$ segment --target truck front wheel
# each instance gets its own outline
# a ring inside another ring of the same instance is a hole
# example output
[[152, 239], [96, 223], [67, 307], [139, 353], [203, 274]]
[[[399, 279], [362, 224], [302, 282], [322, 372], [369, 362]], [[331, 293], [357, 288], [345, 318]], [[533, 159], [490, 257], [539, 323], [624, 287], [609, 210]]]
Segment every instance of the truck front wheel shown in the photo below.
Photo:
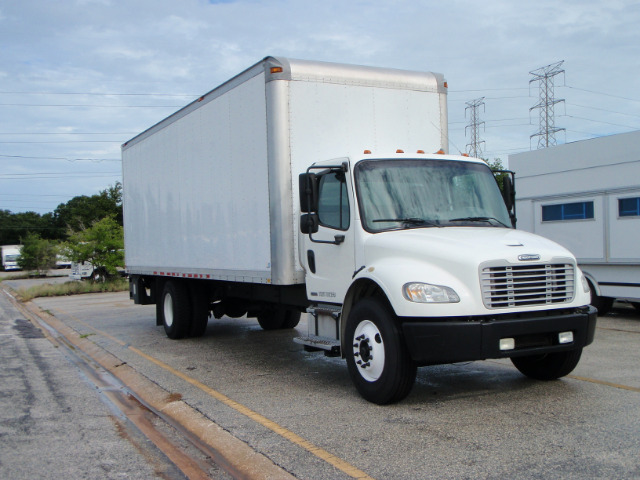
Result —
[[572, 372], [579, 362], [583, 348], [576, 349], [567, 351], [521, 357], [512, 357], [511, 360], [515, 367], [523, 374], [528, 377], [539, 380], [554, 380], [564, 376]]
[[188, 290], [183, 283], [171, 281], [167, 281], [164, 285], [163, 291], [160, 299], [159, 310], [162, 317], [162, 321], [166, 335], [172, 339], [179, 339], [184, 337], [188, 334], [191, 323], [191, 304]]
[[349, 373], [357, 390], [366, 400], [378, 404], [385, 404], [400, 401], [411, 391], [416, 377], [416, 366], [409, 356], [399, 328], [395, 321], [395, 316], [386, 303], [378, 298], [366, 298], [355, 305], [348, 318], [346, 327], [345, 338], [347, 345], [345, 352]]
[[598, 315], [603, 316], [609, 313], [613, 305], [614, 299], [609, 297], [598, 296], [595, 288], [591, 281], [588, 281], [590, 289], [590, 304], [598, 310]]

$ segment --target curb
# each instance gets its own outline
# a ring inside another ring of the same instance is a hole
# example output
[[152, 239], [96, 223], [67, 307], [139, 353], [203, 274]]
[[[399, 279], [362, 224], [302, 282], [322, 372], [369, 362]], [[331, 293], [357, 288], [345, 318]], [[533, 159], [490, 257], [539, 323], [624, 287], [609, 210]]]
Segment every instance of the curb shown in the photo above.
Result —
[[[235, 478], [251, 480], [290, 479], [296, 478], [245, 443], [226, 431], [185, 402], [142, 375], [113, 355], [86, 338], [81, 338], [80, 334], [55, 317], [44, 312], [36, 305], [31, 302], [24, 304], [12, 298], [20, 310], [33, 316], [57, 332], [73, 348], [78, 349], [122, 382], [136, 397], [139, 401], [187, 435], [194, 443], [206, 447], [207, 454], [211, 454], [213, 461]], [[46, 336], [52, 336], [45, 331]]]

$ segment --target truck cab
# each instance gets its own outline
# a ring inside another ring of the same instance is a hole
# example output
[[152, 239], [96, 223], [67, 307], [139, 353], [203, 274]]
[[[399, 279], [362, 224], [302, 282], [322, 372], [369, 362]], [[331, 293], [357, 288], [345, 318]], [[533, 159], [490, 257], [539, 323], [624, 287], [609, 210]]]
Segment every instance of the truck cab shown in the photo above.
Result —
[[312, 317], [307, 336], [297, 341], [310, 349], [318, 348], [345, 356], [354, 383], [364, 397], [379, 404], [405, 397], [414, 382], [416, 366], [491, 358], [510, 357], [521, 372], [534, 378], [549, 379], [566, 375], [577, 365], [582, 348], [593, 340], [595, 313], [589, 306], [589, 287], [572, 254], [554, 242], [514, 229], [513, 190], [510, 176], [501, 191], [490, 168], [482, 160], [459, 156], [394, 153], [377, 157], [367, 152], [355, 160], [346, 158], [315, 164], [299, 177], [301, 208], [299, 250]]

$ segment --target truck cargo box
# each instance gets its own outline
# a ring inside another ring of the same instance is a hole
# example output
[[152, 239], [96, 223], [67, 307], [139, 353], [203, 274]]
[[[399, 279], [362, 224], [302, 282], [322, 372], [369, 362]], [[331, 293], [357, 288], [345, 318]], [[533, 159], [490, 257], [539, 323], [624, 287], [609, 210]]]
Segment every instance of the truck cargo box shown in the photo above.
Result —
[[173, 276], [280, 285], [302, 284], [304, 273], [299, 263], [297, 250], [298, 212], [298, 175], [315, 161], [360, 154], [366, 149], [377, 151], [394, 151], [399, 148], [414, 152], [418, 149], [447, 150], [446, 86], [443, 75], [268, 57], [251, 67], [124, 144], [122, 148], [126, 270], [133, 274]]

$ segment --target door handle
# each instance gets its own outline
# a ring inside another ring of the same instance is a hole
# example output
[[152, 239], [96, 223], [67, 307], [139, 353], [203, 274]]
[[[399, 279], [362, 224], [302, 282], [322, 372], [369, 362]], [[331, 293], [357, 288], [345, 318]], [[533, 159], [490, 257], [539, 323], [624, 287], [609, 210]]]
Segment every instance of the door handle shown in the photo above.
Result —
[[308, 250], [307, 253], [307, 258], [309, 269], [314, 275], [316, 272], [315, 255], [313, 250]]

